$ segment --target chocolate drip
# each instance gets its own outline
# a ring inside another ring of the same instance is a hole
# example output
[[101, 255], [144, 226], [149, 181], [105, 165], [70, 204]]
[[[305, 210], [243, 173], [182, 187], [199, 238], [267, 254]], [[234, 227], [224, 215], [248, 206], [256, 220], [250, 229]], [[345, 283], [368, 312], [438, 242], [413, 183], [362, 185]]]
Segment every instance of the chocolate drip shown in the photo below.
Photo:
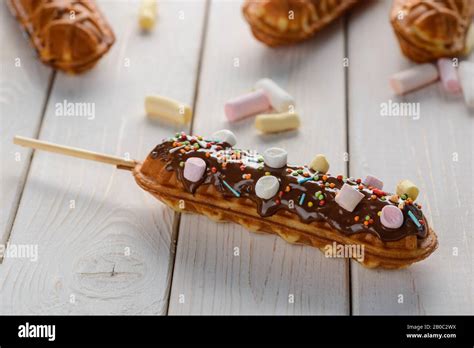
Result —
[[[376, 192], [370, 187], [363, 185], [359, 180], [315, 172], [306, 166], [296, 166], [288, 165], [278, 169], [269, 167], [264, 164], [262, 156], [248, 150], [233, 149], [228, 143], [205, 140], [199, 137], [178, 134], [173, 138], [169, 139], [156, 147], [150, 154], [149, 159], [165, 161], [167, 170], [176, 172], [178, 178], [187, 192], [194, 193], [202, 185], [214, 185], [224, 198], [235, 197], [247, 197], [256, 203], [257, 212], [263, 217], [271, 216], [280, 210], [285, 210], [297, 214], [304, 223], [319, 222], [326, 222], [333, 228], [348, 235], [364, 232], [372, 233], [384, 241], [395, 241], [409, 235], [415, 235], [419, 238], [426, 238], [428, 227], [427, 222], [418, 204], [401, 199], [396, 203], [389, 201], [390, 194], [382, 191]], [[345, 183], [357, 187], [364, 196], [353, 212], [346, 211], [335, 202], [335, 196]], [[402, 210], [404, 217], [403, 225], [397, 229], [390, 229], [383, 226], [378, 215], [385, 205], [399, 205], [403, 205]], [[254, 188], [258, 179], [265, 175], [272, 175], [279, 179], [280, 183], [279, 193], [269, 200], [265, 200], [256, 196]], [[191, 182], [184, 178], [184, 162], [191, 157], [201, 157], [206, 163], [207, 167], [203, 178], [197, 182]], [[408, 215], [409, 210], [418, 221], [419, 227]]]

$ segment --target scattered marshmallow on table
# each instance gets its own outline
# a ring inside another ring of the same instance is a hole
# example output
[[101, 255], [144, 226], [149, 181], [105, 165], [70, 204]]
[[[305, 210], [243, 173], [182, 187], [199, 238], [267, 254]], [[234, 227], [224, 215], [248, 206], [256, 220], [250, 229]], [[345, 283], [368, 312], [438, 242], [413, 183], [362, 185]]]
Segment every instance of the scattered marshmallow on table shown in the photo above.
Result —
[[212, 140], [216, 140], [221, 142], [225, 142], [232, 146], [236, 146], [237, 140], [235, 135], [232, 131], [225, 129], [214, 132], [212, 135]]
[[323, 154], [317, 154], [311, 162], [309, 166], [311, 169], [320, 173], [324, 173], [324, 174], [328, 172], [330, 166], [329, 163], [326, 158]]
[[390, 79], [390, 84], [392, 88], [397, 95], [401, 95], [414, 90], [420, 88], [437, 80], [439, 77], [438, 69], [434, 65], [429, 63], [417, 65], [407, 70], [402, 71], [392, 75]]
[[270, 105], [269, 100], [263, 90], [260, 89], [249, 93], [232, 99], [226, 102], [224, 109], [226, 116], [230, 122], [234, 122], [246, 117], [254, 115], [258, 113], [263, 112], [270, 109]]
[[461, 84], [465, 102], [469, 107], [474, 107], [474, 63], [466, 61], [460, 62], [458, 73]]
[[280, 168], [284, 167], [287, 163], [287, 151], [283, 149], [274, 147], [266, 150], [265, 150], [263, 154], [264, 162], [268, 167], [275, 168]]
[[299, 128], [300, 124], [300, 120], [298, 114], [294, 112], [286, 112], [288, 113], [270, 114], [262, 114], [257, 116], [255, 120], [255, 128], [264, 133], [272, 133], [290, 130]]
[[442, 58], [437, 61], [437, 63], [440, 77], [444, 90], [450, 93], [458, 93], [461, 89], [460, 81], [459, 81], [457, 69], [455, 67], [452, 60], [447, 58]]
[[350, 212], [352, 212], [359, 203], [365, 196], [354, 187], [347, 184], [344, 184], [341, 189], [337, 194], [335, 198], [336, 203], [337, 203], [344, 209]]
[[397, 206], [391, 205], [387, 205], [382, 209], [380, 218], [382, 225], [388, 228], [392, 229], [396, 229], [402, 226], [404, 219], [402, 211]]
[[187, 159], [184, 165], [184, 172], [183, 174], [185, 179], [192, 182], [196, 182], [200, 180], [202, 178], [206, 168], [206, 162], [202, 159], [198, 157], [192, 157]]
[[148, 116], [161, 119], [180, 124], [185, 124], [189, 122], [192, 116], [192, 112], [189, 106], [169, 98], [157, 95], [154, 95], [145, 97], [145, 109]]
[[260, 177], [255, 185], [255, 192], [256, 194], [259, 198], [268, 200], [269, 199], [276, 195], [279, 189], [279, 183], [278, 179], [274, 176], [268, 175]]
[[382, 190], [383, 188], [383, 182], [379, 179], [373, 176], [369, 175], [363, 180], [364, 185], [369, 186], [371, 186], [377, 189]]
[[473, 50], [474, 46], [474, 24], [471, 24], [466, 35], [465, 46], [464, 51], [464, 55], [469, 55], [469, 53]]
[[258, 81], [255, 85], [255, 89], [261, 89], [264, 91], [268, 98], [272, 107], [279, 112], [287, 112], [294, 111], [295, 102], [293, 97], [279, 86], [272, 80], [268, 78], [263, 78]]
[[412, 199], [414, 202], [418, 196], [419, 192], [418, 188], [414, 183], [409, 180], [406, 179], [401, 181], [397, 184], [396, 192], [398, 196], [406, 195], [406, 197]]
[[154, 27], [156, 19], [156, 15], [157, 1], [155, 0], [141, 0], [139, 11], [139, 22], [140, 28], [147, 31], [152, 29]]

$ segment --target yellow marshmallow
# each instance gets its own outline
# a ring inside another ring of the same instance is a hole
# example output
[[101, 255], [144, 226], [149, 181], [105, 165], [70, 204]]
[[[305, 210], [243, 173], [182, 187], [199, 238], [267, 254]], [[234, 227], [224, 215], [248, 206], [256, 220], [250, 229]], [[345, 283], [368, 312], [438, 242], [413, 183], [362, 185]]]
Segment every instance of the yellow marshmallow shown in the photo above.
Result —
[[401, 181], [397, 184], [396, 193], [401, 196], [401, 195], [405, 194], [406, 195], [414, 201], [415, 201], [418, 196], [419, 192], [419, 190], [417, 186], [412, 182], [411, 181], [406, 179]]
[[255, 120], [255, 128], [256, 128], [263, 133], [271, 133], [285, 131], [295, 129], [300, 126], [300, 120], [298, 114], [294, 112], [285, 112], [287, 113], [271, 114], [262, 114], [257, 116]]
[[151, 117], [163, 119], [179, 124], [185, 124], [189, 122], [192, 116], [191, 108], [187, 105], [178, 102], [169, 98], [157, 95], [147, 96], [145, 99], [145, 108], [147, 115]]
[[466, 37], [464, 52], [465, 55], [467, 55], [473, 50], [474, 46], [474, 25], [472, 24], [471, 24], [468, 30]]
[[157, 4], [156, 0], [142, 0], [140, 5], [139, 14], [139, 24], [141, 29], [146, 30], [150, 30], [154, 27], [156, 19], [156, 14]]
[[327, 173], [330, 167], [329, 163], [324, 155], [320, 154], [317, 154], [310, 164], [310, 168], [321, 173]]

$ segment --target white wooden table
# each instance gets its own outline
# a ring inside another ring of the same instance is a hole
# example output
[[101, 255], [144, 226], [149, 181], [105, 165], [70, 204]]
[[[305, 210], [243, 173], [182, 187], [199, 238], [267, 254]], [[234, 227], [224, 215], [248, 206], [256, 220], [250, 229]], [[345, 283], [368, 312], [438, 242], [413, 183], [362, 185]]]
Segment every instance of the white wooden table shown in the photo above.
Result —
[[[0, 243], [38, 245], [38, 260], [7, 257], [0, 266], [0, 314], [403, 314], [474, 314], [473, 236], [474, 116], [459, 98], [445, 97], [438, 83], [402, 98], [394, 97], [388, 86], [388, 75], [411, 65], [401, 54], [388, 20], [390, 1], [369, 1], [304, 44], [273, 50], [254, 40], [241, 14], [241, 1], [160, 1], [158, 25], [150, 35], [142, 35], [137, 27], [137, 1], [100, 1], [100, 6], [114, 29], [118, 41], [92, 71], [80, 76], [68, 76], [41, 65], [2, 2], [0, 7], [1, 67], [0, 93], [1, 109], [0, 130], [1, 158]], [[370, 173], [382, 178], [390, 191], [399, 179], [410, 178], [420, 185], [420, 201], [439, 237], [440, 247], [430, 258], [402, 271], [367, 270], [353, 261], [328, 259], [311, 247], [291, 245], [274, 236], [253, 234], [234, 224], [218, 224], [199, 216], [176, 214], [139, 188], [129, 173], [104, 165], [13, 146], [11, 139], [16, 134], [122, 156], [143, 159], [156, 144], [179, 129], [144, 117], [143, 96], [154, 93], [169, 96], [194, 106], [194, 120], [184, 131], [207, 134], [222, 128], [231, 128], [237, 135], [240, 146], [262, 150], [273, 145], [288, 148], [291, 163], [306, 163], [317, 153], [325, 153], [331, 162], [331, 171], [361, 177]], [[229, 127], [223, 116], [223, 102], [250, 89], [257, 79], [270, 76], [295, 96], [303, 124], [299, 132], [263, 137], [255, 132], [252, 119]], [[380, 116], [380, 104], [390, 100], [420, 102], [421, 119]], [[56, 116], [55, 105], [65, 101], [95, 103], [95, 118]], [[349, 57], [349, 67], [343, 67], [344, 58]]]

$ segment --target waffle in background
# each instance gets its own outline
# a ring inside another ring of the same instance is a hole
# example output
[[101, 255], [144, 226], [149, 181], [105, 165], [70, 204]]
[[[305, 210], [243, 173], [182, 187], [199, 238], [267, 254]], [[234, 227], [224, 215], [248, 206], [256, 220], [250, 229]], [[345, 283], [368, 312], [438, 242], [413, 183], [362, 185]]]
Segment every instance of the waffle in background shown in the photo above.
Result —
[[73, 74], [81, 73], [93, 67], [102, 56], [107, 52], [116, 39], [111, 28], [92, 0], [8, 0], [7, 4], [11, 11], [27, 34], [30, 42], [35, 49], [42, 62], [52, 67]]

